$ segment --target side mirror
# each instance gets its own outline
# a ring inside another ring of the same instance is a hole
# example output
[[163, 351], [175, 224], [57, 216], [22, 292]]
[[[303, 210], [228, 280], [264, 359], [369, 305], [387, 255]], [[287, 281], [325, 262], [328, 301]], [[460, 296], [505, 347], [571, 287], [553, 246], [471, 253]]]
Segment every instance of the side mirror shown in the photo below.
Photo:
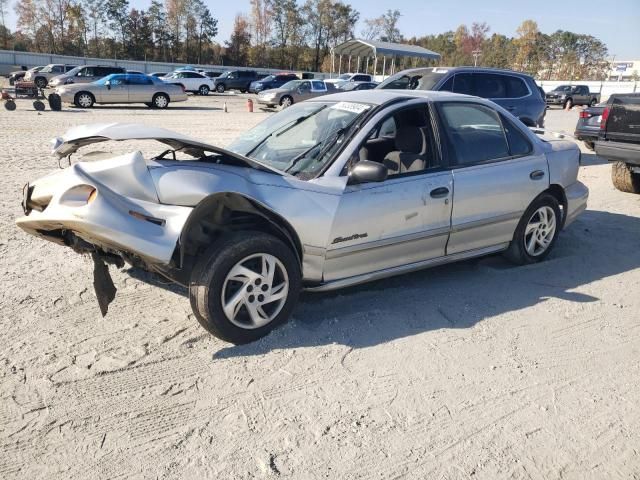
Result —
[[106, 82], [105, 80], [105, 85], [109, 91], [111, 88], [111, 81], [107, 80]]
[[366, 160], [362, 160], [355, 164], [355, 165], [351, 170], [349, 174], [348, 184], [355, 184], [375, 182], [381, 182], [387, 179], [388, 175], [388, 171], [387, 167], [380, 163], [370, 161]]

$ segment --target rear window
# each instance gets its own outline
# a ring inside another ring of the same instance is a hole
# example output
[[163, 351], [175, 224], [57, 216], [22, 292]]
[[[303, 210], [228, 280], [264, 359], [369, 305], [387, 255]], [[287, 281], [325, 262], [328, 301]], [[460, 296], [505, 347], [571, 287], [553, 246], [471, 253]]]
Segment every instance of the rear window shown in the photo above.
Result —
[[503, 75], [478, 73], [473, 75], [475, 83], [475, 95], [485, 98], [503, 98], [507, 97], [506, 88]]
[[508, 98], [518, 98], [526, 96], [529, 94], [529, 90], [523, 79], [514, 76], [506, 75], [504, 78], [506, 86], [506, 92]]
[[500, 119], [495, 111], [483, 105], [469, 103], [447, 102], [441, 104], [439, 108], [448, 140], [448, 149], [452, 152], [451, 159], [454, 164], [462, 166], [509, 157], [509, 148]]
[[392, 76], [380, 84], [378, 88], [385, 89], [399, 89], [422, 90], [432, 90], [439, 81], [447, 74], [448, 70], [443, 70], [436, 68], [428, 69], [411, 71], [404, 73], [400, 73]]

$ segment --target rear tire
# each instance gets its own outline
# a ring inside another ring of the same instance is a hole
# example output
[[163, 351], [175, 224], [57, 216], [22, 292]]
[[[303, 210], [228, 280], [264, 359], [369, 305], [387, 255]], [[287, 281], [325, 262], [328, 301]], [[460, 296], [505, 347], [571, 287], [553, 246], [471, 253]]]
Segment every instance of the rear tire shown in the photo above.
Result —
[[627, 193], [640, 193], [640, 174], [632, 172], [630, 168], [623, 162], [616, 161], [612, 163], [612, 173], [611, 173], [613, 185], [618, 190]]
[[589, 104], [590, 107], [595, 107], [593, 106], [597, 105], [597, 101], [594, 97], [594, 100], [593, 98]]
[[46, 78], [42, 77], [37, 77], [34, 82], [37, 87], [42, 89], [47, 87], [48, 82]]
[[562, 225], [562, 213], [557, 199], [549, 193], [543, 193], [534, 200], [524, 213], [516, 229], [512, 240], [504, 255], [512, 262], [518, 265], [525, 265], [539, 262], [545, 259], [552, 249], [554, 245]]
[[198, 90], [199, 95], [206, 96], [208, 95], [210, 90], [208, 86], [206, 85], [201, 85]]
[[595, 143], [591, 141], [585, 141], [583, 142], [585, 146], [585, 147], [591, 151], [594, 151], [595, 147]]
[[290, 248], [277, 238], [261, 232], [243, 231], [221, 238], [199, 258], [191, 275], [189, 293], [192, 309], [199, 323], [209, 332], [220, 339], [236, 344], [249, 343], [262, 337], [287, 320], [296, 303], [301, 284], [301, 276], [298, 258]]
[[219, 84], [217, 85], [216, 86], [216, 92], [219, 93], [224, 93], [226, 88], [224, 84]]

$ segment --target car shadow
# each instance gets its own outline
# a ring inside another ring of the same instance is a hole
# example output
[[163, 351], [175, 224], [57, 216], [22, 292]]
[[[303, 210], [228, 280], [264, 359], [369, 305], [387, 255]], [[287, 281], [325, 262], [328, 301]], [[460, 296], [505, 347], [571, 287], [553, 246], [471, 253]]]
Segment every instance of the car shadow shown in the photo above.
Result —
[[[588, 303], [600, 300], [591, 288], [589, 294], [579, 291], [598, 280], [640, 268], [640, 251], [637, 247], [640, 228], [640, 218], [621, 214], [587, 210], [560, 235], [554, 249], [544, 262], [526, 266], [513, 266], [499, 254], [433, 268], [327, 293], [303, 293], [288, 325], [277, 329], [269, 335], [249, 345], [223, 347], [213, 355], [213, 359], [264, 354], [274, 349], [306, 347], [336, 343], [353, 348], [364, 348], [433, 330], [469, 328], [489, 318], [521, 310], [555, 298], [574, 303]], [[157, 285], [186, 296], [188, 291], [180, 286]], [[131, 272], [133, 276], [149, 282], [151, 275]]]
[[601, 165], [609, 163], [606, 159], [600, 157], [594, 153], [581, 153], [581, 166], [590, 166]]
[[[190, 110], [194, 111], [198, 110], [207, 111], [220, 111], [224, 109], [220, 107], [198, 106], [178, 106], [171, 104], [165, 109], [150, 108], [145, 105], [139, 105], [122, 104], [118, 105], [94, 105], [90, 110], [121, 110], [125, 109], [130, 110], [158, 111], [169, 110]], [[78, 111], [87, 111], [87, 109], [83, 109], [79, 107], [71, 107], [71, 109]]]

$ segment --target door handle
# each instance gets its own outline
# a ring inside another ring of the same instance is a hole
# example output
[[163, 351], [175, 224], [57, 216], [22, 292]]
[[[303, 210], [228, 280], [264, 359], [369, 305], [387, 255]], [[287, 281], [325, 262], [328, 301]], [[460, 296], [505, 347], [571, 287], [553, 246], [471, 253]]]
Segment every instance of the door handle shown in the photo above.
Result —
[[530, 173], [530, 178], [533, 180], [539, 180], [543, 178], [545, 174], [542, 170], [536, 170]]
[[430, 196], [433, 198], [443, 198], [448, 196], [449, 194], [449, 189], [446, 187], [440, 187], [435, 189], [430, 192]]

